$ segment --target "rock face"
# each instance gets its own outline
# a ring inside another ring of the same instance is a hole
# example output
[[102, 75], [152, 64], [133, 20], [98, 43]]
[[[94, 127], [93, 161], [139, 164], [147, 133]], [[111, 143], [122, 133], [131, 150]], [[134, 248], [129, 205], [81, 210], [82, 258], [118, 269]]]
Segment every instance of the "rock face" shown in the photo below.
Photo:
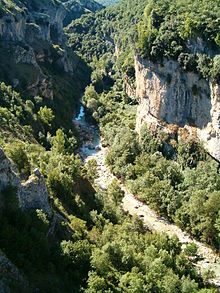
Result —
[[165, 60], [163, 66], [159, 64], [155, 64], [143, 59], [136, 53], [135, 58], [136, 84], [136, 95], [139, 102], [139, 106], [137, 112], [137, 119], [136, 130], [139, 131], [143, 123], [153, 124], [159, 127], [164, 123], [171, 124], [175, 124], [180, 127], [196, 129], [196, 134], [199, 139], [203, 141], [208, 152], [218, 160], [220, 160], [220, 86], [200, 78], [198, 74], [183, 71], [177, 62], [169, 60]]
[[3, 293], [9, 293], [11, 292], [10, 288], [10, 284], [12, 283], [17, 285], [22, 292], [30, 292], [29, 284], [28, 283], [26, 279], [22, 275], [16, 266], [8, 259], [4, 253], [0, 250], [0, 292]]
[[[2, 70], [0, 74], [0, 79], [5, 82], [14, 86], [17, 90], [27, 92], [30, 96], [40, 95], [43, 97], [52, 99], [54, 96], [54, 90], [51, 84], [51, 76], [54, 71], [67, 73], [71, 76], [74, 75], [76, 59], [68, 50], [66, 37], [63, 31], [63, 27], [84, 13], [91, 11], [100, 10], [102, 6], [90, 0], [64, 0], [61, 2], [56, 0], [40, 1], [25, 1], [13, 0], [13, 5], [9, 5], [9, 1], [2, 0], [2, 6], [0, 10], [0, 66]], [[47, 70], [52, 68], [51, 73]], [[16, 83], [12, 82], [17, 79]]]
[[33, 176], [32, 174], [27, 181], [23, 183], [20, 178], [17, 171], [13, 166], [5, 154], [2, 148], [0, 146], [0, 193], [9, 184], [17, 188], [17, 193], [20, 205], [23, 210], [34, 209], [40, 209], [44, 212], [50, 217], [52, 216], [52, 212], [49, 203], [49, 193], [45, 184], [44, 178], [41, 175], [38, 169], [34, 170]]
[[8, 1], [2, 0], [3, 9], [1, 12], [2, 15], [0, 21], [0, 35], [3, 40], [14, 41], [19, 41], [30, 40], [30, 33], [32, 36], [32, 40], [37, 39], [35, 38], [45, 41], [51, 41], [57, 44], [58, 43], [62, 44], [64, 36], [63, 32], [64, 20], [68, 19], [69, 22], [65, 21], [65, 26], [74, 19], [87, 12], [101, 10], [102, 6], [94, 1], [86, 0], [79, 0], [81, 1], [71, 0], [53, 1], [51, 0], [34, 2], [36, 1], [24, 1], [14, 0], [14, 5], [8, 5]]
[[33, 173], [26, 182], [21, 184], [20, 202], [22, 207], [27, 210], [30, 209], [40, 209], [44, 211], [48, 216], [52, 215], [51, 209], [49, 203], [49, 193], [45, 183], [44, 179], [41, 175], [38, 169], [35, 169]]
[[69, 24], [74, 19], [81, 16], [83, 14], [87, 12], [94, 12], [102, 9], [104, 7], [98, 3], [94, 1], [82, 0], [78, 1], [72, 0], [62, 0], [63, 3], [65, 8], [66, 8], [67, 12], [66, 16], [64, 20], [64, 24], [65, 26]]
[[124, 79], [125, 83], [125, 91], [129, 97], [135, 97], [136, 95], [136, 90], [134, 85], [131, 81], [126, 75]]

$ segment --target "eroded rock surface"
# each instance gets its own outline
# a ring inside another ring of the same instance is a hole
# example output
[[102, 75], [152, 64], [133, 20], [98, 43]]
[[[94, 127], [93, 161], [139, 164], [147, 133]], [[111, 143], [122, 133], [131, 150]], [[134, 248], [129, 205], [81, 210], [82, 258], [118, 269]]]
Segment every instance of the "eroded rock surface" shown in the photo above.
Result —
[[35, 169], [33, 174], [29, 178], [26, 182], [22, 182], [16, 169], [9, 160], [5, 154], [2, 148], [0, 146], [0, 194], [9, 184], [17, 188], [17, 193], [20, 205], [23, 210], [34, 209], [40, 209], [44, 212], [50, 217], [52, 216], [52, 211], [49, 202], [49, 193], [45, 183], [44, 179], [41, 175], [38, 169]]
[[71, 76], [75, 74], [78, 58], [73, 53], [68, 50], [67, 41], [63, 28], [74, 19], [81, 16], [84, 13], [101, 9], [103, 7], [93, 1], [87, 0], [51, 1], [53, 0], [33, 2], [35, 1], [23, 1], [15, 0], [13, 6], [6, 0], [2, 0], [2, 8], [0, 12], [0, 38], [1, 40], [0, 53], [2, 57], [0, 64], [2, 69], [3, 75], [1, 79], [12, 85], [18, 90], [23, 90], [32, 96], [38, 95], [50, 99], [54, 97], [55, 93], [54, 86], [51, 86], [51, 74], [45, 68], [52, 68], [60, 72], [66, 73]]
[[170, 124], [175, 124], [181, 127], [187, 127], [190, 133], [190, 127], [196, 130], [196, 134], [199, 139], [203, 141], [208, 152], [218, 160], [220, 160], [220, 87], [217, 85], [203, 79], [201, 79], [199, 75], [192, 72], [186, 72], [182, 70], [177, 62], [170, 60], [164, 60], [163, 66], [159, 64], [155, 64], [143, 59], [136, 54], [135, 57], [136, 83], [136, 95], [139, 102], [139, 106], [137, 112], [137, 119], [136, 130], [139, 132], [142, 125], [145, 121], [149, 126], [160, 127], [165, 123]]

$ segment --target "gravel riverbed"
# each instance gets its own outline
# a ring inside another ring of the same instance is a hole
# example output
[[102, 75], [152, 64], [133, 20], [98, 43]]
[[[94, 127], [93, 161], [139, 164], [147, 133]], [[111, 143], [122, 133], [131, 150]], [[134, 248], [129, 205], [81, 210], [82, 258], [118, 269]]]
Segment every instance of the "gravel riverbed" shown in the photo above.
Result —
[[[210, 280], [210, 283], [213, 283], [216, 287], [220, 289], [220, 258], [218, 254], [214, 253], [212, 249], [206, 246], [202, 243], [194, 239], [187, 233], [181, 230], [180, 228], [161, 217], [146, 204], [144, 204], [133, 196], [120, 181], [121, 189], [126, 193], [123, 199], [122, 204], [124, 210], [129, 212], [130, 215], [137, 215], [142, 218], [144, 223], [150, 230], [158, 232], [164, 232], [171, 236], [175, 235], [178, 237], [183, 249], [187, 244], [191, 243], [195, 243], [198, 247], [198, 253], [202, 260], [197, 263], [196, 266], [199, 272], [206, 269], [210, 268], [215, 272], [216, 276], [214, 279]], [[102, 147], [100, 151], [92, 155], [89, 156], [84, 160], [87, 161], [94, 158], [97, 162], [98, 177], [95, 181], [95, 185], [96, 184], [103, 189], [106, 189], [113, 179], [116, 178], [111, 172], [109, 168], [104, 164], [105, 156], [107, 149]]]

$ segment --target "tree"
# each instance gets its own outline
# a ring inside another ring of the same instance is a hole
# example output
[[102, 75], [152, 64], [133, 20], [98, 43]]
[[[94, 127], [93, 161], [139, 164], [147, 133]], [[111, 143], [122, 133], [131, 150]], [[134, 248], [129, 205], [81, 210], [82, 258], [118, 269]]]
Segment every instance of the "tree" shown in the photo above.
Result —
[[98, 99], [98, 95], [96, 91], [95, 90], [94, 86], [91, 85], [87, 87], [86, 88], [84, 95], [84, 99], [87, 101], [92, 99], [96, 100]]
[[119, 182], [115, 179], [113, 179], [111, 183], [108, 187], [108, 190], [107, 191], [110, 199], [112, 199], [112, 200], [116, 205], [120, 204], [124, 196], [124, 192], [121, 188]]
[[195, 243], [191, 243], [187, 245], [184, 251], [187, 256], [197, 256], [198, 250], [198, 248], [196, 244]]
[[84, 102], [91, 113], [95, 112], [98, 108], [99, 104], [98, 99], [99, 97], [94, 87], [94, 86], [91, 85], [86, 88], [85, 93], [83, 99]]
[[39, 112], [38, 110], [38, 115], [41, 121], [46, 124], [46, 125], [51, 126], [52, 120], [53, 122], [54, 117], [52, 109], [51, 109], [46, 106], [42, 107], [41, 106]]
[[146, 122], [141, 128], [140, 133], [140, 137], [139, 135], [140, 140], [140, 144], [143, 150], [144, 151], [148, 153], [153, 153], [160, 150], [162, 146], [162, 144], [159, 138], [153, 136], [153, 134], [149, 131]]
[[75, 242], [63, 240], [61, 243], [61, 250], [64, 257], [66, 257], [66, 261], [74, 270], [78, 271], [78, 274], [83, 273], [83, 274], [87, 273], [88, 270], [90, 266], [90, 262], [88, 261], [91, 255], [91, 246], [88, 240], [79, 240]]
[[90, 271], [92, 272], [89, 272], [88, 284], [88, 288], [87, 293], [99, 293], [106, 292], [103, 290], [107, 290], [107, 285], [104, 277], [100, 277], [96, 272]]
[[27, 100], [26, 103], [26, 110], [32, 114], [35, 107], [33, 102], [31, 100]]
[[86, 177], [93, 182], [94, 182], [95, 179], [98, 178], [97, 169], [97, 161], [94, 159], [90, 160], [88, 160], [85, 165], [86, 171]]
[[213, 63], [212, 76], [213, 77], [215, 82], [220, 83], [220, 55], [216, 55], [213, 60]]
[[181, 280], [182, 280], [182, 285], [181, 292], [184, 293], [197, 293], [198, 291], [198, 284], [193, 280], [192, 280], [188, 277], [183, 276]]
[[212, 59], [208, 56], [205, 54], [199, 54], [198, 57], [198, 62], [197, 60], [198, 65], [197, 68], [202, 75], [203, 78], [208, 79], [210, 77], [213, 64]]
[[20, 172], [26, 175], [29, 175], [30, 173], [30, 165], [25, 148], [25, 144], [21, 142], [17, 141], [7, 146], [6, 151], [6, 152], [16, 165]]
[[63, 129], [58, 129], [56, 132], [56, 137], [55, 135], [52, 139], [52, 150], [60, 154], [63, 154], [65, 151], [65, 136], [63, 131], [61, 130]]

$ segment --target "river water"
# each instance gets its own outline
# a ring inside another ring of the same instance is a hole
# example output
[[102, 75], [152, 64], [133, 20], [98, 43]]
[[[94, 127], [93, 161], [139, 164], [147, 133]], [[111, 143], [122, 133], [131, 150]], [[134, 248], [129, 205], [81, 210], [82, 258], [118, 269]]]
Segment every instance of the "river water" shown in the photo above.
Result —
[[96, 154], [99, 152], [100, 138], [100, 134], [98, 126], [86, 120], [85, 109], [81, 101], [79, 112], [75, 119], [73, 121], [80, 134], [82, 138], [82, 144], [80, 148], [79, 153], [83, 160], [84, 160], [89, 156]]

